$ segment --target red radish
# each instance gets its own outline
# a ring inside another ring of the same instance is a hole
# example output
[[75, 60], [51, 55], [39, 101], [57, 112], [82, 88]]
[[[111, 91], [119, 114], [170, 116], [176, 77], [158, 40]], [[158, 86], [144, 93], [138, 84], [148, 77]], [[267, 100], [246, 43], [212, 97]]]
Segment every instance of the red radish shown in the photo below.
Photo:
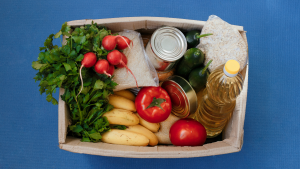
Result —
[[138, 84], [136, 79], [133, 73], [132, 72], [127, 66], [122, 59], [122, 53], [117, 50], [115, 50], [111, 51], [109, 54], [108, 52], [107, 58], [108, 62], [113, 65], [118, 65], [120, 64], [124, 66], [133, 76], [136, 82], [137, 88], [138, 86]]
[[[122, 61], [123, 61], [125, 65], [127, 65], [127, 61], [128, 63], [127, 58], [124, 53], [120, 52], [122, 55]], [[116, 65], [116, 67], [121, 68], [125, 67], [121, 64], [117, 64], [119, 65]]]
[[111, 35], [108, 35], [104, 37], [102, 41], [102, 45], [104, 48], [104, 49], [108, 50], [112, 50], [117, 46], [118, 49], [122, 50], [128, 47], [130, 48], [130, 45], [129, 45], [132, 41], [125, 36], [121, 36], [119, 35], [115, 36]]
[[[128, 63], [127, 58], [124, 53], [120, 52], [122, 55], [122, 61], [123, 61], [125, 65], [127, 65], [127, 61]], [[121, 68], [125, 67], [121, 64], [117, 64], [119, 65], [116, 65], [116, 67]], [[126, 72], [126, 79], [128, 75], [128, 69]]]
[[113, 75], [115, 69], [113, 65], [111, 65], [110, 64], [109, 69], [107, 72], [108, 74]]
[[89, 53], [84, 54], [84, 57], [82, 61], [81, 62], [82, 66], [83, 66], [87, 68], [91, 68], [90, 67], [94, 66], [97, 60], [97, 59], [96, 55], [92, 52], [87, 52]]
[[121, 64], [122, 58], [122, 53], [117, 50], [112, 50], [114, 51], [109, 52], [107, 56], [107, 60], [110, 64], [115, 65]]
[[109, 64], [107, 60], [103, 59], [99, 60], [98, 60], [94, 67], [96, 72], [100, 74], [105, 74], [110, 77], [112, 77], [110, 76], [112, 75], [107, 73], [109, 69]]
[[125, 36], [119, 36], [121, 35], [117, 36], [116, 40], [117, 44], [117, 49], [122, 50], [127, 48], [128, 46], [130, 49], [129, 44], [133, 42], [130, 40], [130, 39]]
[[116, 38], [118, 36], [108, 35], [104, 37], [102, 41], [102, 45], [104, 49], [109, 50], [113, 50], [116, 46], [117, 45]]
[[85, 54], [84, 53], [84, 57], [82, 61], [81, 62], [82, 67], [81, 65], [79, 72], [81, 81], [81, 88], [79, 92], [76, 97], [77, 100], [77, 97], [81, 92], [83, 88], [83, 81], [81, 71], [83, 67], [89, 68], [96, 64], [97, 59], [96, 55], [92, 52], [89, 52]]

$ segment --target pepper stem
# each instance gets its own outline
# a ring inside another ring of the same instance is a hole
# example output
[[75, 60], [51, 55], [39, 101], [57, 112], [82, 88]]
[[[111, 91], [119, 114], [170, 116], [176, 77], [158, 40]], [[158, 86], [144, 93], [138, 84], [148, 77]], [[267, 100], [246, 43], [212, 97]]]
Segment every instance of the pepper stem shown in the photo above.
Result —
[[212, 33], [209, 33], [207, 34], [198, 35], [196, 36], [199, 40], [199, 38], [207, 36], [214, 35]]
[[202, 73], [202, 75], [205, 73], [208, 67], [211, 63], [213, 60], [210, 60], [206, 65], [204, 69], [203, 69], [201, 73]]

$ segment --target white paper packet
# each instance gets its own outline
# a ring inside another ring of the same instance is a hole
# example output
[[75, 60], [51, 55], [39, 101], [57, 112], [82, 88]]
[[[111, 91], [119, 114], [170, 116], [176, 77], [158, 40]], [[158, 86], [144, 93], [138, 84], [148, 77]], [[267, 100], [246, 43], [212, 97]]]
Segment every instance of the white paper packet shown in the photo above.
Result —
[[211, 15], [202, 29], [201, 34], [205, 34], [212, 33], [213, 35], [208, 36], [200, 38], [200, 44], [196, 47], [204, 52], [205, 56], [205, 60], [204, 64], [206, 65], [210, 60], [214, 60], [211, 63], [208, 68], [210, 72], [211, 72], [220, 65], [225, 64], [228, 60], [232, 59], [237, 60], [240, 64], [240, 71], [246, 66], [248, 57], [247, 46], [239, 31], [231, 25], [215, 15]]
[[[156, 70], [155, 69], [151, 63], [145, 51], [142, 39], [141, 34], [135, 31], [131, 30], [125, 30], [121, 32], [120, 31], [118, 35], [125, 36], [131, 40], [132, 40], [133, 44], [134, 45], [130, 45], [131, 50], [127, 47], [123, 52], [126, 56], [128, 61], [127, 65], [128, 67], [136, 77], [137, 81], [139, 87], [148, 86], [157, 86], [159, 85], [159, 81]], [[136, 84], [134, 79], [130, 72], [127, 72], [126, 68], [118, 68], [120, 69], [115, 69], [113, 80], [118, 84], [114, 90], [115, 91], [123, 90], [125, 89], [132, 88], [136, 88]]]

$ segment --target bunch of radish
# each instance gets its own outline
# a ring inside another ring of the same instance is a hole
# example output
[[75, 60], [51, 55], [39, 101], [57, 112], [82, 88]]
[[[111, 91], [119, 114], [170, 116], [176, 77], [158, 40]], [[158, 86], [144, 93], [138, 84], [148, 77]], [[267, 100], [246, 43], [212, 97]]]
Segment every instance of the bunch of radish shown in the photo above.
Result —
[[103, 38], [102, 43], [103, 48], [110, 51], [107, 56], [107, 60], [103, 59], [101, 59], [97, 61], [97, 57], [96, 56], [93, 52], [89, 52], [85, 54], [83, 59], [81, 62], [81, 66], [79, 71], [80, 75], [81, 83], [81, 89], [79, 93], [77, 94], [76, 98], [81, 92], [83, 88], [83, 82], [82, 78], [81, 71], [83, 67], [89, 68], [93, 66], [94, 66], [95, 71], [100, 74], [104, 74], [110, 77], [113, 75], [115, 69], [114, 66], [118, 68], [122, 68], [124, 67], [131, 73], [135, 80], [137, 86], [138, 88], [138, 84], [136, 79], [134, 75], [131, 70], [127, 67], [127, 58], [124, 53], [114, 49], [116, 48], [120, 50], [126, 49], [128, 46], [130, 49], [130, 43], [132, 43], [132, 41], [128, 38], [124, 36], [116, 35], [118, 36], [108, 35]]

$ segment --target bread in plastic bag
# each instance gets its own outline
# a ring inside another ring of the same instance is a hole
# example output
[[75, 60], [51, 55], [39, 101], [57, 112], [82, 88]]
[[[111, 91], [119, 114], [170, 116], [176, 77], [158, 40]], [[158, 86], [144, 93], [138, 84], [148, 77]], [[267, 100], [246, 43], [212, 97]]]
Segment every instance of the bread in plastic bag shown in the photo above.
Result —
[[216, 15], [211, 15], [202, 29], [201, 34], [205, 34], [212, 33], [213, 35], [208, 36], [200, 38], [200, 44], [196, 47], [204, 52], [205, 56], [205, 66], [210, 60], [214, 60], [211, 63], [208, 68], [210, 72], [211, 72], [220, 65], [225, 64], [228, 60], [232, 59], [237, 60], [240, 64], [240, 70], [243, 70], [247, 63], [248, 55], [248, 50], [247, 45], [243, 38], [238, 30], [228, 23], [224, 21]]
[[[126, 48], [123, 52], [126, 56], [128, 61], [127, 65], [128, 67], [132, 72], [136, 78], [139, 87], [148, 86], [158, 86], [159, 82], [156, 70], [150, 62], [150, 61], [145, 51], [141, 35], [138, 32], [130, 30], [125, 30], [121, 32], [119, 32], [119, 35], [128, 37], [133, 43], [133, 45], [130, 45], [130, 48]], [[115, 69], [113, 80], [118, 84], [114, 90], [115, 91], [117, 91], [130, 88], [136, 88], [136, 85], [135, 80], [132, 75], [128, 72], [127, 72], [126, 68], [117, 68], [119, 69]]]

